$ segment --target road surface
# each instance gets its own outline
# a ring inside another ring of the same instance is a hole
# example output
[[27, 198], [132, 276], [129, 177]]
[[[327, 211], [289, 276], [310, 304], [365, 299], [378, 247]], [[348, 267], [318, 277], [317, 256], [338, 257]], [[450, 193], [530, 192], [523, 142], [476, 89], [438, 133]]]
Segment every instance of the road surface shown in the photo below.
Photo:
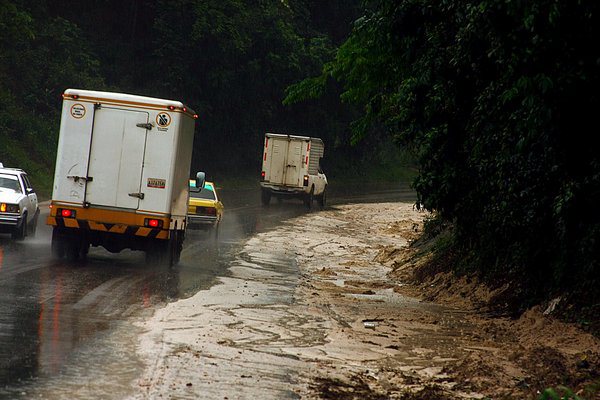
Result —
[[[230, 263], [243, 242], [253, 235], [276, 227], [283, 221], [306, 212], [300, 201], [274, 202], [266, 209], [259, 205], [259, 188], [250, 190], [221, 190], [221, 197], [225, 205], [225, 213], [218, 243], [202, 232], [190, 232], [186, 239], [180, 264], [172, 268], [148, 266], [142, 252], [126, 251], [114, 255], [101, 248], [92, 248], [86, 261], [75, 264], [53, 261], [50, 255], [50, 228], [44, 224], [47, 209], [43, 210], [36, 236], [19, 242], [12, 241], [9, 235], [0, 235], [0, 398], [29, 398], [31, 393], [39, 387], [44, 387], [44, 398], [78, 397], [76, 391], [83, 383], [97, 385], [93, 392], [104, 398], [123, 398], [130, 394], [132, 383], [138, 378], [144, 366], [136, 357], [135, 349], [140, 332], [137, 324], [168, 303], [191, 296], [214, 285], [218, 278], [227, 276]], [[414, 194], [406, 185], [390, 188], [375, 188], [358, 192], [351, 188], [347, 193], [330, 191], [329, 203], [413, 200]]]

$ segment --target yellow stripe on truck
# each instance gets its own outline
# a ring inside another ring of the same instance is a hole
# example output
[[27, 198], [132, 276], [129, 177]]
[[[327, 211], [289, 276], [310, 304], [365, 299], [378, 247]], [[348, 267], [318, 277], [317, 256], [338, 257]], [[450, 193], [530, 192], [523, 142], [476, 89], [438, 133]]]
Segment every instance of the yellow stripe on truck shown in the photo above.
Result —
[[150, 228], [140, 227], [135, 234], [137, 236], [148, 236], [152, 231], [152, 229]]
[[114, 233], [118, 233], [122, 234], [126, 231], [128, 226], [126, 225], [116, 224], [118, 225], [115, 225], [109, 229], [109, 232]]
[[77, 220], [76, 219], [68, 218], [64, 218], [64, 221], [65, 227], [74, 228], [79, 228], [79, 224]]
[[[93, 221], [88, 221], [89, 226], [91, 230], [103, 231], [107, 231], [107, 229], [104, 224]], [[66, 222], [65, 225], [66, 227]]]

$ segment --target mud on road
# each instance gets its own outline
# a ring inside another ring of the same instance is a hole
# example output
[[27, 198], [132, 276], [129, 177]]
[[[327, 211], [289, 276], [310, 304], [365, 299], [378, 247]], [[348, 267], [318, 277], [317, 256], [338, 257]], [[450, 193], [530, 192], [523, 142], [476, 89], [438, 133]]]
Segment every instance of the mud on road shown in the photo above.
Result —
[[230, 268], [231, 275], [220, 279], [220, 283], [189, 298], [170, 304], [144, 323], [139, 352], [147, 365], [143, 378], [138, 381], [134, 398], [282, 399], [287, 398], [320, 399], [509, 399], [536, 398], [545, 387], [567, 384], [585, 398], [595, 398], [585, 388], [598, 380], [600, 341], [576, 328], [557, 321], [541, 309], [532, 309], [517, 320], [493, 317], [481, 312], [472, 300], [474, 294], [480, 299], [494, 294], [476, 282], [439, 276], [417, 286], [411, 283], [411, 272], [427, 254], [415, 258], [415, 249], [408, 246], [420, 235], [425, 214], [414, 211], [411, 204], [380, 203], [338, 206], [292, 219], [274, 230], [258, 234], [244, 243]]

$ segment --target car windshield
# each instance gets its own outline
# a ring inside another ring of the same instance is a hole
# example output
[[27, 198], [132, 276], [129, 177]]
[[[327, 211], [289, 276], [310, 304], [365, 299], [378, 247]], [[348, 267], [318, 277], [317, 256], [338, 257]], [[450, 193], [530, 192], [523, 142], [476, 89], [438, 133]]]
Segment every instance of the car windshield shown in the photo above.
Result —
[[19, 193], [21, 193], [21, 191], [17, 176], [16, 175], [0, 174], [0, 190], [10, 190]]
[[206, 187], [197, 192], [195, 191], [190, 191], [190, 197], [195, 198], [205, 199], [212, 200], [216, 200], [215, 194], [212, 190], [206, 188]]

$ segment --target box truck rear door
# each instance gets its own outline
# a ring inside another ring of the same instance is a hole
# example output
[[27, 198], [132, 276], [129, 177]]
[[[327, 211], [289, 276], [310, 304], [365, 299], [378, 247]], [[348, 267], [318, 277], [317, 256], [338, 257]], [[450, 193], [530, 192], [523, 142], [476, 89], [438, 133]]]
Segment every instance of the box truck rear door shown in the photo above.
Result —
[[304, 154], [302, 151], [303, 143], [305, 142], [298, 140], [289, 141], [287, 152], [287, 159], [285, 177], [285, 185], [290, 186], [301, 186], [302, 184], [303, 160]]
[[149, 115], [145, 112], [101, 106], [96, 108], [93, 125], [88, 172], [88, 180], [86, 184], [86, 202], [90, 204], [131, 209], [138, 209], [140, 201], [144, 196], [141, 192], [141, 181], [146, 141], [148, 119]]
[[283, 138], [271, 137], [268, 151], [270, 156], [268, 159], [269, 163], [269, 182], [276, 184], [284, 184], [285, 182], [286, 160], [288, 149], [288, 138]]

